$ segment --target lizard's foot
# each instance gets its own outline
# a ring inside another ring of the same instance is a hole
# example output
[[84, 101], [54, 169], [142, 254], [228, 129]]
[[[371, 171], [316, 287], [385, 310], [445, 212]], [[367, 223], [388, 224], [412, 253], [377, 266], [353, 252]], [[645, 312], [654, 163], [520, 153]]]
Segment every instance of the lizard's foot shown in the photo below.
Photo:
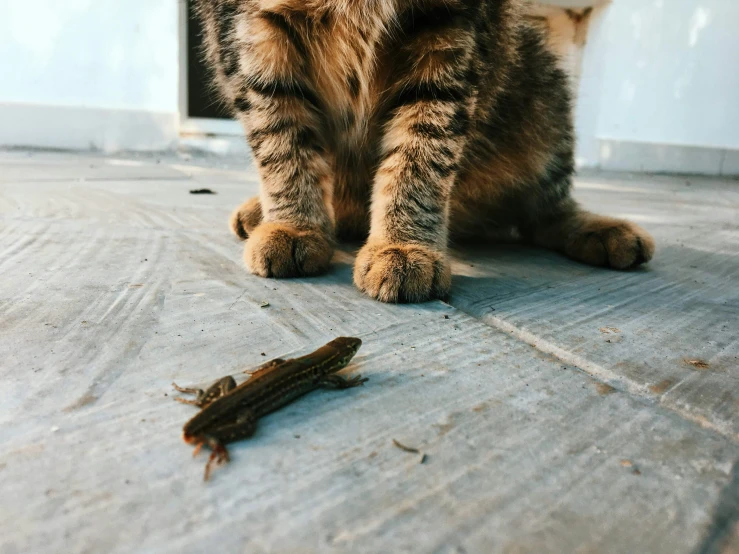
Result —
[[204, 391], [201, 389], [191, 388], [187, 388], [179, 387], [176, 383], [172, 383], [173, 388], [179, 392], [185, 394], [196, 395], [196, 400], [190, 400], [179, 397], [175, 397], [174, 399], [179, 402], [186, 404], [193, 405], [200, 407], [201, 405], [202, 398], [204, 395]]
[[343, 389], [356, 387], [362, 385], [370, 379], [364, 378], [359, 375], [349, 378], [345, 378], [339, 375], [328, 375], [320, 381], [322, 387], [334, 389]]
[[212, 452], [205, 468], [204, 477], [204, 481], [208, 481], [210, 477], [210, 474], [214, 465], [217, 466], [223, 465], [229, 461], [229, 456], [227, 450], [224, 445], [220, 444], [212, 445]]
[[173, 388], [179, 392], [187, 394], [197, 395], [203, 393], [202, 389], [192, 388], [187, 388], [179, 387], [176, 383], [172, 383]]
[[345, 386], [347, 388], [351, 388], [359, 386], [363, 386], [365, 382], [366, 382], [370, 379], [368, 378], [360, 376], [362, 375], [358, 375], [348, 379]]

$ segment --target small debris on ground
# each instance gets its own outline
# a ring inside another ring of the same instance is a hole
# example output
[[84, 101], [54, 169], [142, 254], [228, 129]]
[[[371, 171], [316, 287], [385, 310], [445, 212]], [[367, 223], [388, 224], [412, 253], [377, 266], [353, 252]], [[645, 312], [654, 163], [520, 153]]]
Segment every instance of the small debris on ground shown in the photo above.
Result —
[[631, 460], [627, 459], [623, 459], [620, 461], [620, 465], [625, 468], [632, 468], [631, 473], [634, 475], [641, 475], [641, 471], [634, 464]]
[[395, 439], [392, 440], [392, 441], [394, 445], [404, 451], [411, 453], [415, 453], [417, 454], [421, 452], [418, 449], [411, 447], [406, 446], [402, 444]]
[[595, 386], [597, 393], [601, 395], [608, 395], [616, 392], [616, 389], [606, 383], [596, 382]]
[[675, 380], [669, 378], [663, 380], [656, 384], [651, 385], [647, 388], [653, 393], [658, 394], [662, 394], [665, 392], [675, 384]]
[[417, 454], [421, 454], [421, 457], [418, 464], [424, 464], [428, 458], [427, 454], [423, 453], [418, 449], [404, 445], [395, 439], [392, 439], [393, 444], [398, 448], [406, 452]]
[[702, 370], [709, 369], [710, 365], [706, 362], [702, 360], [698, 359], [685, 359], [685, 362], [690, 365], [697, 369]]
[[270, 303], [266, 301], [264, 301], [260, 303], [260, 308], [265, 308], [270, 306]]
[[601, 333], [605, 334], [609, 334], [612, 333], [617, 334], [621, 332], [621, 330], [617, 328], [613, 327], [603, 327], [599, 329]]
[[216, 194], [216, 192], [208, 188], [204, 188], [202, 189], [198, 189], [190, 190], [189, 193], [192, 194]]

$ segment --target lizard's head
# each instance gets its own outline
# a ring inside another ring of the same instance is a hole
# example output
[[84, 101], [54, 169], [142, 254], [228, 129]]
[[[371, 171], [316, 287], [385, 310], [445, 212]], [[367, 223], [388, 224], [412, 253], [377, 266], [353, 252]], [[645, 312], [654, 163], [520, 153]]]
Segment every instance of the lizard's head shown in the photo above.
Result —
[[347, 361], [353, 357], [362, 345], [362, 339], [351, 337], [340, 337], [331, 341], [328, 345], [342, 352], [346, 352]]

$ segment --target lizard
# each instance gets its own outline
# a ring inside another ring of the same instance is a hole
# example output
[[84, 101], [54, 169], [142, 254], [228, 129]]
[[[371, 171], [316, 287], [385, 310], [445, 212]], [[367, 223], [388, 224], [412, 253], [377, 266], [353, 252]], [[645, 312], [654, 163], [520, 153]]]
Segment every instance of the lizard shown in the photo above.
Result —
[[183, 439], [186, 443], [196, 445], [196, 455], [205, 443], [212, 451], [205, 470], [204, 480], [208, 481], [213, 463], [220, 465], [230, 460], [225, 444], [253, 436], [258, 419], [288, 404], [304, 394], [321, 387], [344, 389], [362, 385], [369, 379], [358, 376], [347, 378], [334, 374], [348, 365], [362, 344], [361, 338], [339, 337], [308, 355], [288, 360], [278, 358], [260, 366], [247, 381], [237, 386], [233, 377], [229, 376], [220, 379], [207, 389], [182, 388], [173, 383], [173, 387], [180, 392], [197, 395], [195, 401], [179, 397], [175, 400], [202, 408], [200, 412], [190, 419], [183, 428]]

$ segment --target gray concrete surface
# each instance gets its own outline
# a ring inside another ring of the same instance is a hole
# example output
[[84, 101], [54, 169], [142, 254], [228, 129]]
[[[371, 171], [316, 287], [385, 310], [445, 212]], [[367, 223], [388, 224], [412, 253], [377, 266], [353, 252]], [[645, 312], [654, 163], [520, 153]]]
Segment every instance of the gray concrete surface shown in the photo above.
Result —
[[[256, 174], [243, 163], [200, 159], [1, 152], [0, 167], [0, 552], [343, 552], [534, 553], [551, 552], [700, 553], [739, 552], [739, 282], [739, 182], [688, 177], [589, 175], [578, 178], [577, 195], [592, 209], [633, 218], [655, 233], [658, 255], [646, 269], [620, 273], [581, 266], [554, 254], [511, 245], [457, 246], [452, 300], [416, 306], [387, 306], [362, 297], [351, 285], [352, 248], [343, 245], [328, 276], [279, 282], [249, 276], [241, 265], [241, 246], [225, 227], [230, 209], [257, 190]], [[256, 437], [232, 446], [232, 462], [203, 484], [204, 453], [194, 460], [179, 431], [195, 409], [172, 401], [171, 383], [204, 385], [225, 374], [237, 375], [271, 357], [304, 353], [340, 334], [360, 336], [365, 342], [349, 372], [371, 378], [361, 390], [316, 392], [260, 422]], [[426, 462], [391, 445], [394, 438], [427, 454]], [[206, 185], [218, 194], [193, 197], [187, 191]]]

